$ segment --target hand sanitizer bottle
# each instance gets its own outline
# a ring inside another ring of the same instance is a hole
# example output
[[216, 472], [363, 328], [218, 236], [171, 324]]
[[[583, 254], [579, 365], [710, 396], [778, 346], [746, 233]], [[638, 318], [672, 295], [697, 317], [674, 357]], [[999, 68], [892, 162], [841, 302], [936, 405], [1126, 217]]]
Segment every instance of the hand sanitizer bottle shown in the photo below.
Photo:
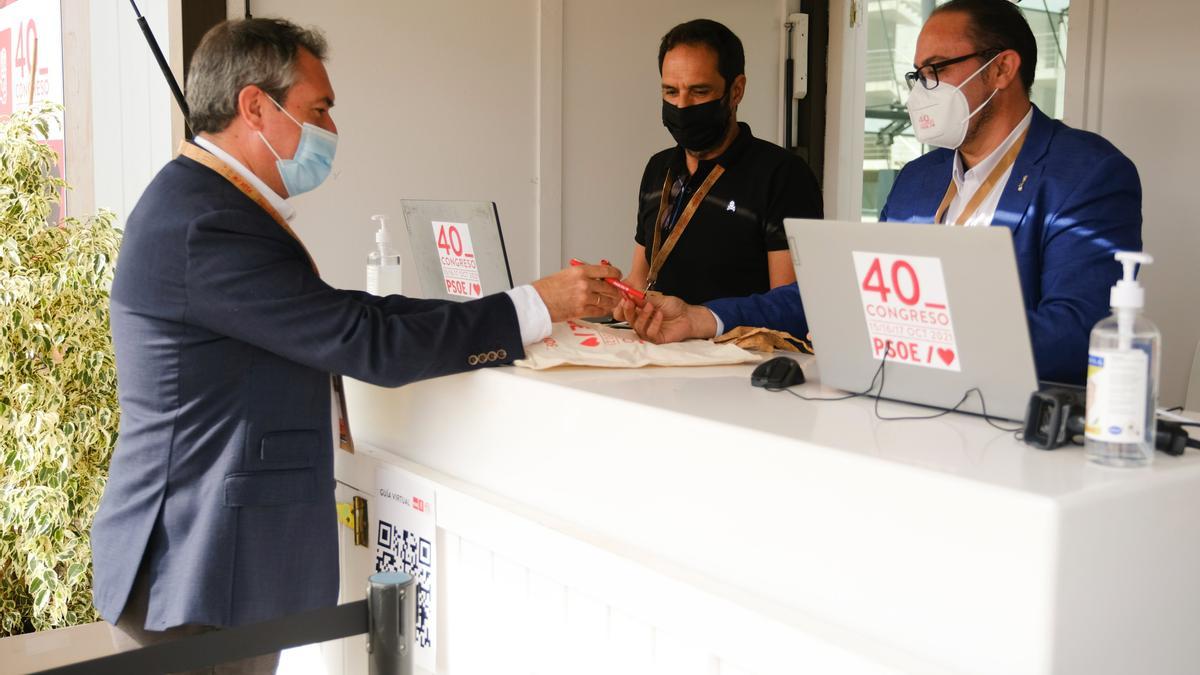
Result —
[[1085, 423], [1085, 452], [1090, 461], [1108, 466], [1129, 467], [1149, 466], [1154, 459], [1161, 337], [1158, 328], [1141, 314], [1144, 303], [1144, 290], [1135, 279], [1135, 265], [1153, 263], [1151, 255], [1138, 252], [1118, 252], [1115, 257], [1124, 266], [1122, 279], [1111, 289], [1110, 300], [1113, 314], [1099, 322], [1091, 333], [1089, 349]]
[[391, 239], [387, 228], [384, 215], [375, 215], [370, 218], [380, 224], [375, 236], [376, 248], [368, 254], [367, 273], [367, 292], [376, 295], [383, 296], [401, 293], [402, 275], [401, 257], [391, 243]]

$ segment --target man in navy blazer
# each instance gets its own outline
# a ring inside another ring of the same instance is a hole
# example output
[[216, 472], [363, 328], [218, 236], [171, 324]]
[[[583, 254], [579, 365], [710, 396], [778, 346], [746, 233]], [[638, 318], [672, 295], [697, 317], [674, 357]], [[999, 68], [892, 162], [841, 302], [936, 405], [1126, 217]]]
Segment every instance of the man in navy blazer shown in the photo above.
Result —
[[[1072, 383], [1084, 382], [1090, 329], [1109, 312], [1109, 289], [1122, 274], [1113, 256], [1118, 250], [1141, 250], [1141, 188], [1135, 165], [1110, 143], [1096, 134], [1071, 128], [1044, 115], [1029, 99], [1036, 59], [1036, 42], [1020, 11], [1008, 0], [953, 0], [937, 8], [923, 28], [917, 44], [916, 69], [911, 75], [910, 113], [916, 125], [934, 123], [913, 110], [918, 88], [943, 89], [943, 97], [958, 89], [965, 100], [962, 115], [971, 115], [955, 145], [931, 152], [907, 164], [898, 175], [880, 217], [884, 221], [1003, 226], [1011, 230], [1039, 379]], [[639, 314], [633, 326], [648, 339], [662, 341], [711, 336], [740, 325], [765, 326], [804, 336], [809, 331], [796, 284], [754, 296], [716, 300], [703, 307], [689, 306], [674, 298], [656, 297]], [[1005, 178], [1004, 155], [1017, 152]], [[989, 192], [987, 179], [994, 171], [998, 180]]]
[[[329, 172], [338, 136], [329, 111], [335, 97], [323, 64], [326, 45], [320, 34], [280, 20], [256, 19], [223, 23], [209, 32], [193, 57], [187, 88], [196, 142], [156, 175], [128, 219], [110, 302], [122, 418], [107, 485], [92, 530], [95, 604], [126, 647], [271, 618], [337, 602], [338, 574], [332, 441], [331, 373], [389, 387], [523, 358], [523, 347], [549, 335], [551, 321], [607, 312], [616, 305], [617, 292], [601, 280], [621, 273], [608, 265], [576, 267], [504, 293], [461, 304], [333, 289], [319, 278], [306, 250], [287, 225], [295, 211], [285, 198], [316, 187]], [[250, 668], [267, 673], [275, 666], [271, 658]]]

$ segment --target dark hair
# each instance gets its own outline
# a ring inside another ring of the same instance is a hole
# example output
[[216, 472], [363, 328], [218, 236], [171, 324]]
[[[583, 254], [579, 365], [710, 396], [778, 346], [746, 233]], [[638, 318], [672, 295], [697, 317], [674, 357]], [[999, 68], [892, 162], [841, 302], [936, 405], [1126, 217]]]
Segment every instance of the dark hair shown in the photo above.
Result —
[[978, 52], [993, 49], [1013, 49], [1020, 57], [1019, 73], [1027, 95], [1031, 92], [1035, 76], [1037, 57], [1037, 44], [1029, 24], [1017, 6], [1010, 0], [950, 0], [935, 9], [931, 15], [949, 12], [963, 12], [970, 18], [970, 26], [968, 36]]
[[221, 22], [206, 33], [193, 56], [187, 79], [187, 101], [190, 109], [189, 123], [194, 133], [223, 131], [237, 114], [237, 101], [240, 90], [249, 85], [257, 86], [282, 105], [296, 78], [295, 66], [299, 49], [303, 48], [320, 60], [325, 60], [327, 46], [324, 37], [315, 29], [305, 29], [282, 19], [254, 18]]
[[679, 45], [706, 45], [716, 53], [718, 70], [728, 88], [736, 77], [744, 73], [745, 65], [744, 49], [741, 41], [731, 30], [721, 23], [707, 19], [696, 19], [674, 26], [662, 39], [658, 55], [658, 64], [660, 75], [666, 53]]

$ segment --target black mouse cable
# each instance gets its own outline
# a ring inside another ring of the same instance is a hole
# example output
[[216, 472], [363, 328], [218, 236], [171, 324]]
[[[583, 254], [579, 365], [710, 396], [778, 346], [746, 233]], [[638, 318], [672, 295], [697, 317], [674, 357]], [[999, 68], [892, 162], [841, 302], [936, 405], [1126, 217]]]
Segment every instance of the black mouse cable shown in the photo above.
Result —
[[972, 393], [976, 394], [980, 401], [982, 416], [989, 425], [999, 430], [1011, 433], [1021, 432], [1024, 426], [1012, 427], [1006, 427], [996, 423], [987, 412], [986, 401], [982, 390], [978, 387], [973, 387], [965, 391], [957, 403], [951, 408], [929, 415], [907, 416], [884, 416], [879, 411], [879, 404], [885, 384], [885, 374], [883, 367], [887, 352], [885, 347], [884, 358], [880, 367], [880, 384], [878, 393], [875, 395], [874, 412], [877, 418], [886, 421], [898, 421], [935, 419], [953, 412], [958, 412], [962, 405], [968, 401]]
[[875, 384], [882, 374], [884, 364], [886, 361], [886, 351], [879, 367], [875, 372], [868, 388], [862, 391], [850, 393], [841, 396], [833, 397], [811, 397], [800, 394], [787, 387], [764, 387], [765, 391], [776, 392], [786, 392], [797, 398], [807, 401], [823, 402], [824, 401], [841, 401], [867, 395], [875, 388]]
[[884, 349], [880, 364], [875, 372], [867, 389], [836, 397], [811, 397], [800, 394], [788, 388], [768, 387], [766, 389], [773, 392], [784, 391], [802, 400], [819, 402], [826, 401], [840, 401], [870, 395], [878, 382], [880, 387], [873, 397], [874, 401], [873, 411], [877, 419], [884, 421], [908, 421], [936, 419], [960, 410], [961, 406], [965, 404], [973, 393], [979, 397], [983, 418], [991, 426], [1002, 431], [1013, 433], [1022, 431], [1023, 427], [1006, 427], [996, 423], [987, 411], [986, 401], [982, 390], [976, 387], [967, 390], [953, 407], [928, 415], [900, 416], [887, 416], [879, 413], [879, 405], [886, 380], [885, 369], [889, 344]]

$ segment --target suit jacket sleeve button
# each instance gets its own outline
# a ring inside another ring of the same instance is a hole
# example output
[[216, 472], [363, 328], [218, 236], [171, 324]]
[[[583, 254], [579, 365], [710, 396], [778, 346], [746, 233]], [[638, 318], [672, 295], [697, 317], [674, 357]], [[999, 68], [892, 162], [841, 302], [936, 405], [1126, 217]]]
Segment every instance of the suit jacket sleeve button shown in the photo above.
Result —
[[472, 355], [468, 357], [467, 361], [469, 365], [474, 366], [478, 364], [479, 360], [477, 355]]
[[489, 351], [487, 355], [489, 361], [495, 361], [500, 358], [497, 351]]
[[507, 359], [507, 354], [506, 350], [502, 349], [501, 349], [497, 352], [498, 354], [498, 358], [502, 360]]

